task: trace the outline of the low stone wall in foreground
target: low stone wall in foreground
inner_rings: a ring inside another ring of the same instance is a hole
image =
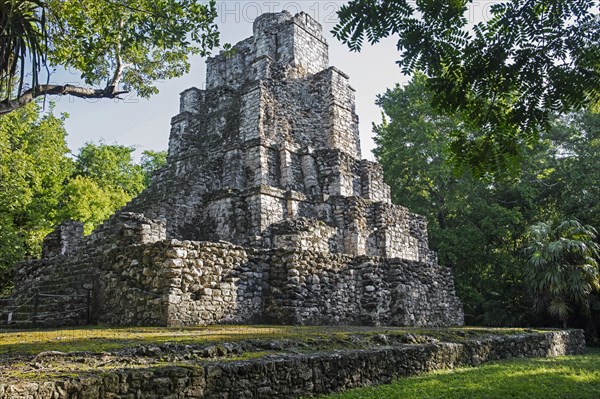
[[[488,361],[518,357],[549,357],[582,353],[586,347],[583,330],[570,330],[523,334],[466,341],[462,343],[441,343],[358,350],[348,350],[307,354],[281,355],[246,361],[234,361],[207,363],[184,367],[166,367],[131,370],[122,370],[52,382],[20,382],[12,384],[0,384],[0,399],[37,398],[134,399],[209,399],[291,398],[321,394],[363,386],[390,382],[393,378],[414,375],[431,371],[480,364]]]

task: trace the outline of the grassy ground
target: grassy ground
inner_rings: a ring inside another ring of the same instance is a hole
[[[348,343],[343,341],[351,335],[373,335],[378,334],[399,335],[408,333],[416,335],[424,335],[448,342],[458,342],[464,339],[490,335],[505,335],[523,333],[525,329],[493,329],[464,327],[458,328],[428,329],[403,328],[333,327],[260,326],[236,326],[189,327],[183,328],[149,327],[134,327],[112,328],[99,326],[95,327],[31,330],[0,330],[0,355],[33,355],[45,351],[78,352],[95,352],[112,351],[137,345],[173,343],[190,344],[206,344],[238,341],[248,339],[280,340],[282,339],[306,342],[310,344],[319,339],[339,340],[342,347]]]
[[[148,368],[178,365],[194,366],[205,362],[242,360],[287,353],[298,353],[339,349],[354,349],[403,344],[415,344],[439,341],[456,342],[493,335],[511,335],[531,332],[535,330],[463,327],[459,328],[418,328],[326,327],[268,326],[253,325],[249,326],[218,326],[177,328],[155,327],[129,327],[113,328],[98,326],[74,328],[27,330],[0,330],[0,381],[46,381],[125,368]],[[378,394],[367,392],[366,396],[348,396],[353,397],[386,398]],[[397,398],[396,393],[390,393],[389,398]]]
[[[162,344],[166,343],[199,344],[204,344],[224,342],[233,342],[245,339],[275,339],[287,337],[295,337],[300,334],[311,335],[318,333],[309,330],[303,331],[283,326],[272,327],[268,326],[242,326],[171,328],[163,327],[120,327],[87,326],[79,328],[70,328],[31,330],[0,330],[0,355],[28,354],[33,355],[45,351],[78,352],[95,352],[112,351],[137,345]]]
[[[476,368],[464,368],[451,371],[444,371],[421,376],[399,379],[388,385],[358,389],[338,394],[319,397],[319,399],[461,399],[504,399],[513,398],[536,399],[600,399],[600,348],[590,349],[584,356],[572,356],[547,359],[521,359],[501,361]]]

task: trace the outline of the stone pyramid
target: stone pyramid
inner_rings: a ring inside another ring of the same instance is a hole
[[[55,324],[61,311],[60,324],[75,324],[94,321],[112,324],[180,325],[265,322],[307,324],[346,324],[439,326],[463,324],[462,307],[455,294],[451,271],[437,264],[436,254],[428,248],[426,219],[390,202],[390,188],[384,183],[381,166],[361,158],[357,116],[348,76],[328,63],[328,47],[319,24],[308,15],[284,12],[259,16],[253,24],[253,36],[236,44],[232,53],[207,59],[206,89],[191,88],[181,93],[179,114],[172,119],[167,166],[157,172],[149,188],[85,239],[78,223],[64,223],[46,239],[43,259],[18,265],[13,308],[36,295],[58,295],[55,303],[47,302],[43,311],[22,306],[11,320],[28,318],[43,324]],[[68,305],[59,295],[72,295]]]

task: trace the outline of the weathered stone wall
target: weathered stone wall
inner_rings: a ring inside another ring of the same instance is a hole
[[[308,324],[430,325],[459,325],[463,323],[460,304],[454,295],[446,294],[454,291],[453,281],[449,270],[432,263],[364,256],[358,257],[336,253],[335,229],[313,219],[298,219],[272,225],[269,238],[278,249],[247,249],[226,243],[165,240],[164,223],[148,219],[136,214],[124,213],[113,218],[85,240],[92,244],[97,251],[88,251],[86,246],[70,256],[59,255],[53,258],[21,265],[18,269],[16,284],[20,287],[12,308],[20,307],[11,317],[13,324],[26,322],[48,325],[83,324],[90,321],[114,325],[194,325],[265,322]]]
[[[23,262],[14,267],[15,274],[14,281],[16,287],[11,304],[2,310],[0,325],[5,324],[9,321],[27,325],[46,324],[51,321],[56,325],[71,325],[83,324],[87,323],[89,295],[87,290],[91,289],[91,275],[95,271],[85,263],[92,255],[86,256],[83,263],[73,258],[83,240],[83,224],[75,222],[64,222],[45,238],[43,244],[43,259]]]
[[[328,236],[332,230],[325,225],[314,225],[307,222],[305,226],[281,226],[273,232],[274,240],[289,249],[272,250],[246,249],[225,243],[198,242],[169,240],[113,250],[99,267],[104,267],[96,284],[93,313],[95,321],[116,325],[204,325],[208,324],[265,322],[326,325],[405,325],[428,326],[463,325],[460,301],[446,293],[454,290],[451,272],[436,265],[403,260],[327,253]],[[284,234],[297,229],[307,234]],[[318,251],[306,250],[307,246]]]
[[[249,81],[269,79],[276,77],[286,79],[298,79],[321,71],[328,67],[328,45],[322,35],[322,27],[313,19],[303,13],[293,16],[286,12],[273,14],[264,14],[254,20],[253,29],[254,36],[236,44],[232,55],[218,55],[207,60],[207,89],[226,86],[237,89]],[[280,72],[282,76],[273,76]]]
[[[461,304],[455,296],[447,295],[447,291],[454,291],[452,275],[449,269],[430,264],[403,260],[364,256],[356,257],[340,254],[327,254],[323,252],[278,250],[271,256],[271,289],[273,293],[270,297],[266,311],[267,315],[274,320],[297,324],[336,325],[398,325],[433,326],[460,325],[464,323]]]
[[[37,325],[53,326],[86,324],[99,316],[95,303],[99,297],[105,296],[105,292],[98,290],[99,284],[109,284],[104,278],[113,278],[105,270],[118,263],[122,254],[131,258],[142,256],[138,247],[165,239],[165,229],[164,222],[149,219],[137,214],[125,213],[117,213],[84,239],[81,224],[71,222],[59,226],[58,231],[51,234],[49,239],[44,241],[43,253],[48,254],[47,258],[25,262],[15,265],[15,288],[12,305],[2,310],[1,324],[6,324],[9,319],[18,326]],[[127,309],[131,305],[125,298],[111,297],[112,301],[119,301],[114,308],[106,307],[107,311],[119,313],[122,308]],[[154,311],[146,305],[145,312],[136,313],[137,320],[144,320],[144,313]],[[72,246],[73,242],[80,242],[79,246]],[[123,275],[119,282],[125,282]],[[61,248],[67,248],[64,254]],[[118,324],[124,324],[125,320]]]
[[[83,238],[83,224],[78,222],[66,221],[57,226],[54,231],[49,234],[44,238],[42,256],[44,258],[51,258],[62,255],[69,255],[76,251],[79,247]]]
[[[103,272],[97,291],[101,295],[94,300],[97,305],[94,312],[99,322],[115,325],[187,325],[235,322],[248,322],[262,314],[262,293],[264,277],[257,262],[250,264],[245,249],[228,244],[166,240],[112,253],[114,260]]]
[[[169,272],[168,285],[167,309],[168,316],[167,325],[186,325],[232,323],[249,323],[262,320],[265,297],[269,294],[269,263],[259,256],[249,253],[243,248],[224,243],[172,242],[168,245],[165,255],[156,258],[158,262],[163,262]]]
[[[167,367],[136,370],[126,370],[57,381],[0,383],[0,399],[51,399],[84,398],[89,399],[142,397],[148,399],[184,398],[189,399],[235,398],[260,399],[294,398],[341,391],[362,386],[389,383],[394,378],[415,375],[427,372],[464,366],[475,366],[488,361],[511,358],[528,357],[550,357],[583,353],[585,346],[583,330],[571,330],[493,338],[462,343],[443,343],[382,348],[292,355],[245,361],[215,362],[185,367]]]
[[[124,210],[143,214],[154,219],[166,217],[168,238],[193,240],[228,241],[238,245],[264,247],[268,239],[264,234],[271,224],[299,217],[321,220],[335,228],[338,245],[329,250],[356,255],[392,256],[422,261],[423,234],[407,236],[411,231],[397,226],[420,218],[402,209],[387,211],[385,229],[372,216],[374,203],[390,203],[390,189],[384,182],[381,168],[373,162],[361,160],[357,117],[354,104],[354,91],[349,84],[348,76],[334,67],[328,67],[327,47],[322,37],[320,25],[305,14],[278,13],[262,16],[254,23],[254,36],[239,43],[233,56],[221,55],[208,60],[207,90],[192,88],[181,93],[179,115],[173,118],[167,167],[156,175],[152,185]],[[344,197],[353,203],[351,215],[337,205],[340,201],[332,197]],[[267,61],[263,73],[256,65]]]

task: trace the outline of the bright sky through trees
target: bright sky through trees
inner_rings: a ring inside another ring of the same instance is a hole
[[[361,120],[361,137],[364,157],[372,158],[370,151],[374,146],[371,137],[371,123],[380,121],[380,112],[374,102],[376,96],[390,86],[404,80],[396,63],[397,54],[393,39],[379,45],[365,49],[360,53],[350,53],[347,48],[332,37],[330,31],[337,21],[336,13],[343,1],[310,1],[260,1],[256,2],[238,1],[218,1],[218,22],[221,33],[222,43],[234,44],[252,35],[252,21],[263,12],[278,12],[285,8],[292,14],[303,11],[314,17],[322,24],[330,49],[330,63],[350,75],[352,85],[357,91],[357,110]],[[143,149],[166,150],[170,126],[170,119],[178,113],[180,92],[192,86],[203,88],[205,77],[205,63],[202,57],[193,57],[191,72],[184,77],[163,82],[157,85],[161,92],[147,100],[138,98],[133,95],[126,95],[123,100],[86,100],[69,97],[55,97],[51,99],[57,101],[56,112],[68,112],[70,116],[66,123],[69,147],[74,151],[90,140],[96,141],[102,138],[108,143],[117,142],[124,145],[137,145],[141,148],[135,155],[139,157]],[[52,76],[51,81],[70,83],[80,82],[78,72],[61,71]]]

